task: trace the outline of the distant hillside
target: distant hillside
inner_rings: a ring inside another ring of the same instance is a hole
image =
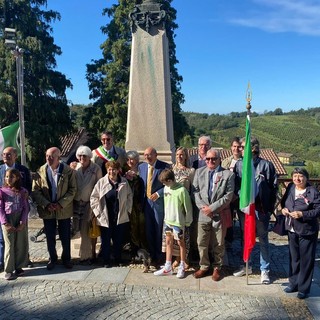
[[[272,148],[276,152],[286,152],[294,154],[298,160],[320,161],[320,108],[313,108],[313,109],[293,111],[284,114],[281,109],[277,109],[273,112],[269,112],[263,115],[253,114],[251,118],[252,120],[252,135],[258,138],[262,148]],[[237,136],[243,137],[245,133],[245,123],[246,113],[233,113],[226,115],[212,114],[214,115],[187,112],[183,113],[191,129],[194,144],[196,145],[198,136],[204,134],[210,135],[214,142],[214,146],[224,147],[228,148],[232,137]]]

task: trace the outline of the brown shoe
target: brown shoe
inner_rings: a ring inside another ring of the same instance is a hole
[[[208,275],[208,271],[210,270],[202,270],[200,269],[194,273],[193,274],[194,278],[196,278],[196,279],[204,277]]]
[[[215,281],[219,281],[221,278],[221,270],[220,270],[216,267],[215,266],[212,276],[212,280]]]

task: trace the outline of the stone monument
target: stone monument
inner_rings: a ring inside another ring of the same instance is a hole
[[[141,155],[147,147],[152,146],[157,150],[159,159],[169,162],[173,161],[174,151],[174,141],[172,111],[169,56],[168,40],[166,34],[165,24],[166,12],[161,9],[161,4],[154,0],[146,0],[140,5],[136,5],[133,11],[130,15],[132,32],[132,43],[128,109],[127,127],[126,136],[126,150],[137,150]]]

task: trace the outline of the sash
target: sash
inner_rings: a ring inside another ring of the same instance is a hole
[[[111,156],[109,154],[103,147],[104,146],[101,146],[96,149],[96,153],[99,157],[100,158],[105,162],[111,161],[115,161],[115,159]]]

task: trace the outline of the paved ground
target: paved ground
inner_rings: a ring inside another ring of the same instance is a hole
[[[287,282],[288,247],[285,237],[278,237],[274,234],[270,233],[272,255],[271,268],[272,285],[261,285],[258,263],[258,245],[253,252],[254,272],[250,277],[248,286],[245,277],[237,278],[230,275],[218,282],[213,282],[210,277],[199,279],[194,279],[190,270],[185,279],[178,279],[174,276],[162,277],[155,277],[151,272],[142,274],[142,266],[130,266],[119,268],[106,269],[99,266],[84,266],[77,264],[70,271],[59,265],[50,272],[46,270],[47,256],[45,239],[43,235],[39,236],[37,242],[30,242],[30,255],[35,267],[26,270],[26,275],[14,281],[6,281],[0,274],[0,319],[48,319],[163,319],[167,318],[184,319],[320,319],[320,246],[318,246],[316,267],[311,294],[309,298],[301,301],[292,294],[287,295],[282,292]],[[234,241],[233,249],[229,254],[229,262],[232,269],[237,267],[240,255],[239,241]],[[41,220],[31,220],[29,227],[30,236],[35,234],[41,226]],[[76,263],[77,250],[73,250],[73,256]],[[72,247],[77,248],[76,244]]]

